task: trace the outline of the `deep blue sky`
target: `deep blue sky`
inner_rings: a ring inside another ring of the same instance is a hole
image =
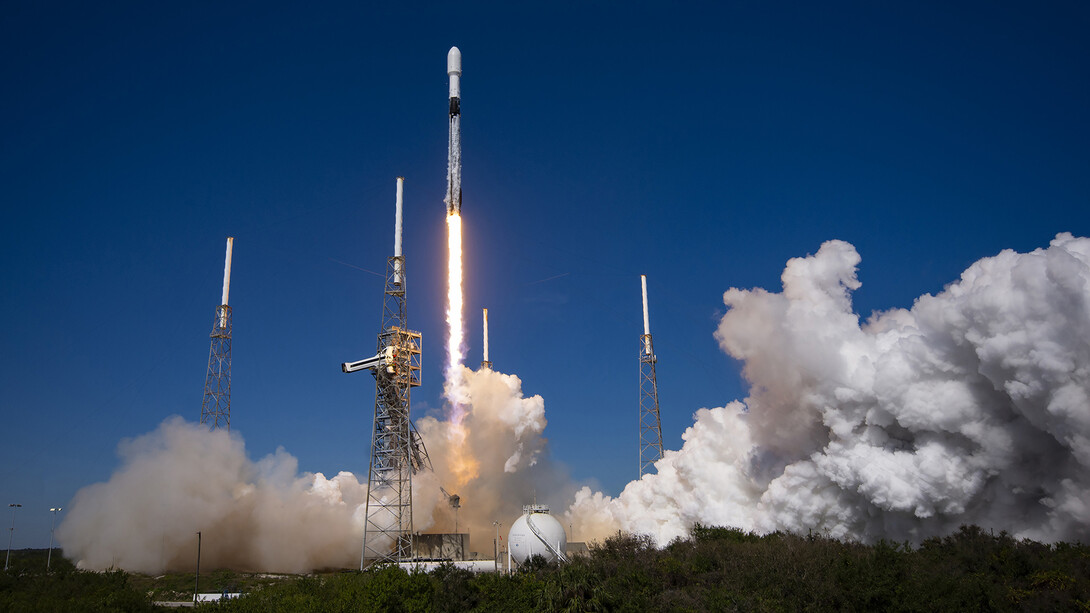
[[[835,238],[852,242],[862,255],[856,312],[910,306],[917,295],[939,291],[970,263],[1006,248],[1032,251],[1062,231],[1090,235],[1090,6],[1084,2],[862,2],[554,3],[535,9],[516,2],[373,5],[345,2],[305,8],[272,2],[92,3],[6,2],[0,12],[0,258],[4,291],[0,300],[0,509],[21,502],[14,547],[47,545],[50,506],[67,505],[78,488],[110,477],[118,440],[150,431],[171,413],[198,420],[213,310],[219,299],[225,236],[236,236],[231,302],[234,309],[233,430],[243,434],[252,458],[286,447],[309,472],[366,471],[374,388],[370,376],[344,377],[337,365],[372,352],[380,319],[382,279],[354,267],[380,271],[391,253],[395,176],[404,175],[410,325],[424,333],[424,386],[413,393],[415,415],[441,408],[445,291],[446,50],[456,44],[463,52],[464,207],[469,365],[480,362],[479,308],[489,307],[495,369],[521,376],[526,393],[544,396],[552,457],[615,495],[637,471],[637,340],[642,331],[638,274],[647,273],[666,443],[676,449],[694,410],[746,396],[738,365],[719,351],[712,336],[728,286],[778,288],[783,264]]]

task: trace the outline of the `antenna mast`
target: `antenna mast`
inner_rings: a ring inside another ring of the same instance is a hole
[[[488,321],[488,309],[484,307],[483,312],[483,359],[481,364],[481,368],[491,370],[492,366],[492,363],[489,359]]]
[[[232,315],[228,303],[233,243],[233,237],[227,237],[221,304],[217,306],[211,333],[211,340],[200,422],[211,430],[224,426],[230,432],[231,351]]]
[[[650,471],[663,454],[663,450],[656,375],[656,365],[657,359],[654,353],[652,339],[649,328],[646,276],[641,274],[644,332],[640,339],[640,382],[639,421],[640,436],[639,451],[639,477]]]

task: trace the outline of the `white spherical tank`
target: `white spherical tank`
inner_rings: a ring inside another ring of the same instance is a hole
[[[566,533],[561,523],[549,514],[549,507],[545,505],[529,505],[524,508],[525,513],[514,522],[509,533],[508,545],[511,558],[520,565],[534,555],[539,555],[550,561],[562,560],[566,561],[566,550],[567,546]]]

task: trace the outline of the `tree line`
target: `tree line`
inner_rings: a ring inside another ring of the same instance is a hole
[[[1090,611],[1090,547],[1080,544],[1043,544],[966,525],[948,537],[928,539],[919,546],[883,541],[870,545],[815,536],[780,533],[758,535],[731,528],[696,525],[687,536],[658,549],[648,536],[619,533],[591,546],[589,554],[557,566],[536,558],[510,575],[476,574],[447,565],[431,573],[416,573],[389,566],[364,571],[317,574],[256,586],[240,599],[199,605],[198,610],[234,612],[610,611]],[[53,574],[16,565],[0,579],[0,611],[157,611],[147,590],[134,588],[134,577],[121,572],[95,573],[81,572],[54,556]],[[217,579],[200,583],[211,591],[227,587],[215,583],[234,581],[232,573],[220,572]]]

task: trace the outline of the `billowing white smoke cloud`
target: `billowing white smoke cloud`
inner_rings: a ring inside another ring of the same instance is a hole
[[[297,460],[282,449],[256,463],[248,459],[239,434],[208,430],[174,416],[150,433],[120,444],[121,465],[109,481],[83,488],[68,506],[71,510],[57,530],[58,543],[83,567],[94,569],[117,568],[152,573],[168,569],[191,569],[196,561],[196,531],[202,531],[202,564],[206,567],[278,572],[306,572],[322,568],[351,567],[358,565],[367,487],[350,472],[341,472],[330,480],[321,474],[299,473]],[[471,548],[490,558],[495,520],[508,526],[539,491],[557,504],[570,499],[575,490],[546,457],[544,402],[539,395],[524,399],[518,377],[487,370],[464,369],[453,392],[462,400],[464,445],[451,445],[452,422],[426,417],[416,421],[437,471],[417,474],[413,480],[415,530],[453,532],[455,516],[439,486],[462,496],[458,531],[472,533]],[[469,471],[455,471],[455,466],[468,467]]]
[[[358,565],[365,487],[349,471],[328,479],[320,473],[298,475],[296,459],[282,449],[255,463],[247,460],[241,437],[221,430],[210,432],[204,427],[173,416],[151,433],[120,443],[122,465],[108,481],[81,489],[70,504],[71,511],[57,530],[57,539],[67,555],[89,569],[120,568],[148,573],[169,569],[191,568],[196,562],[196,531],[202,531],[202,563],[211,569],[221,567],[282,572],[305,572],[316,568]]]
[[[447,391],[447,396],[455,398],[466,409],[460,425],[464,430],[464,445],[453,423],[428,417],[417,421],[418,428],[426,443],[435,468],[436,531],[453,532],[455,515],[439,494],[439,484],[460,497],[462,506],[458,513],[458,531],[471,533],[471,548],[483,557],[491,557],[495,528],[491,523],[497,521],[508,527],[522,512],[522,506],[536,501],[556,506],[571,500],[575,490],[563,468],[551,462],[542,433],[546,425],[544,401],[540,396],[523,397],[520,378],[488,369],[476,371],[461,366],[463,373],[447,382],[458,387]],[[421,492],[422,509],[431,505],[427,492]],[[506,528],[500,533],[506,539]]]
[[[745,401],[697,411],[680,450],[667,452],[654,473],[629,484],[616,499],[573,486],[563,470],[548,460],[543,399],[523,396],[520,378],[488,370],[463,370],[446,392],[465,408],[460,424],[428,417],[416,421],[436,470],[413,477],[414,525],[418,531],[450,532],[455,514],[439,491],[440,485],[461,496],[458,530],[472,534],[471,549],[490,557],[495,520],[504,523],[503,534],[527,502],[571,503],[568,517],[583,538],[602,538],[619,529],[654,535],[661,543],[686,533],[694,522],[757,530],[813,531],[837,537],[920,540],[971,523],[1045,541],[1090,539],[1090,240],[1060,234],[1048,248],[1023,255],[1009,251],[976,263],[940,294],[919,298],[912,308],[877,313],[861,325],[850,304],[860,257],[849,243],[829,241],[813,256],[790,260],[783,274],[783,293],[732,289],[723,296],[729,309],[715,334],[725,352],[742,361],[752,391]],[[247,459],[241,438],[172,418],[155,431],[120,445],[122,465],[109,481],[80,490],[56,536],[68,555],[90,568],[116,567],[146,572],[193,567],[196,531],[203,531],[202,566],[288,572],[358,565],[366,489],[352,473],[299,475],[296,460],[282,450],[255,463]]]
[[[868,540],[883,538],[919,540],[971,523],[1043,541],[1090,539],[1090,240],[1061,233],[1048,248],[1024,254],[1007,251],[975,263],[941,293],[920,297],[911,308],[875,313],[861,326],[851,307],[851,291],[859,287],[855,269],[861,259],[851,244],[829,240],[815,255],[789,261],[782,276],[783,292],[730,289],[723,297],[728,309],[715,334],[725,352],[742,361],[752,394],[742,403],[698,411],[680,450],[667,452],[654,473],[632,483],[615,499],[582,489],[569,511],[582,531],[604,536],[617,528],[654,535],[661,543],[683,534],[696,522],[762,531],[785,530]]]

